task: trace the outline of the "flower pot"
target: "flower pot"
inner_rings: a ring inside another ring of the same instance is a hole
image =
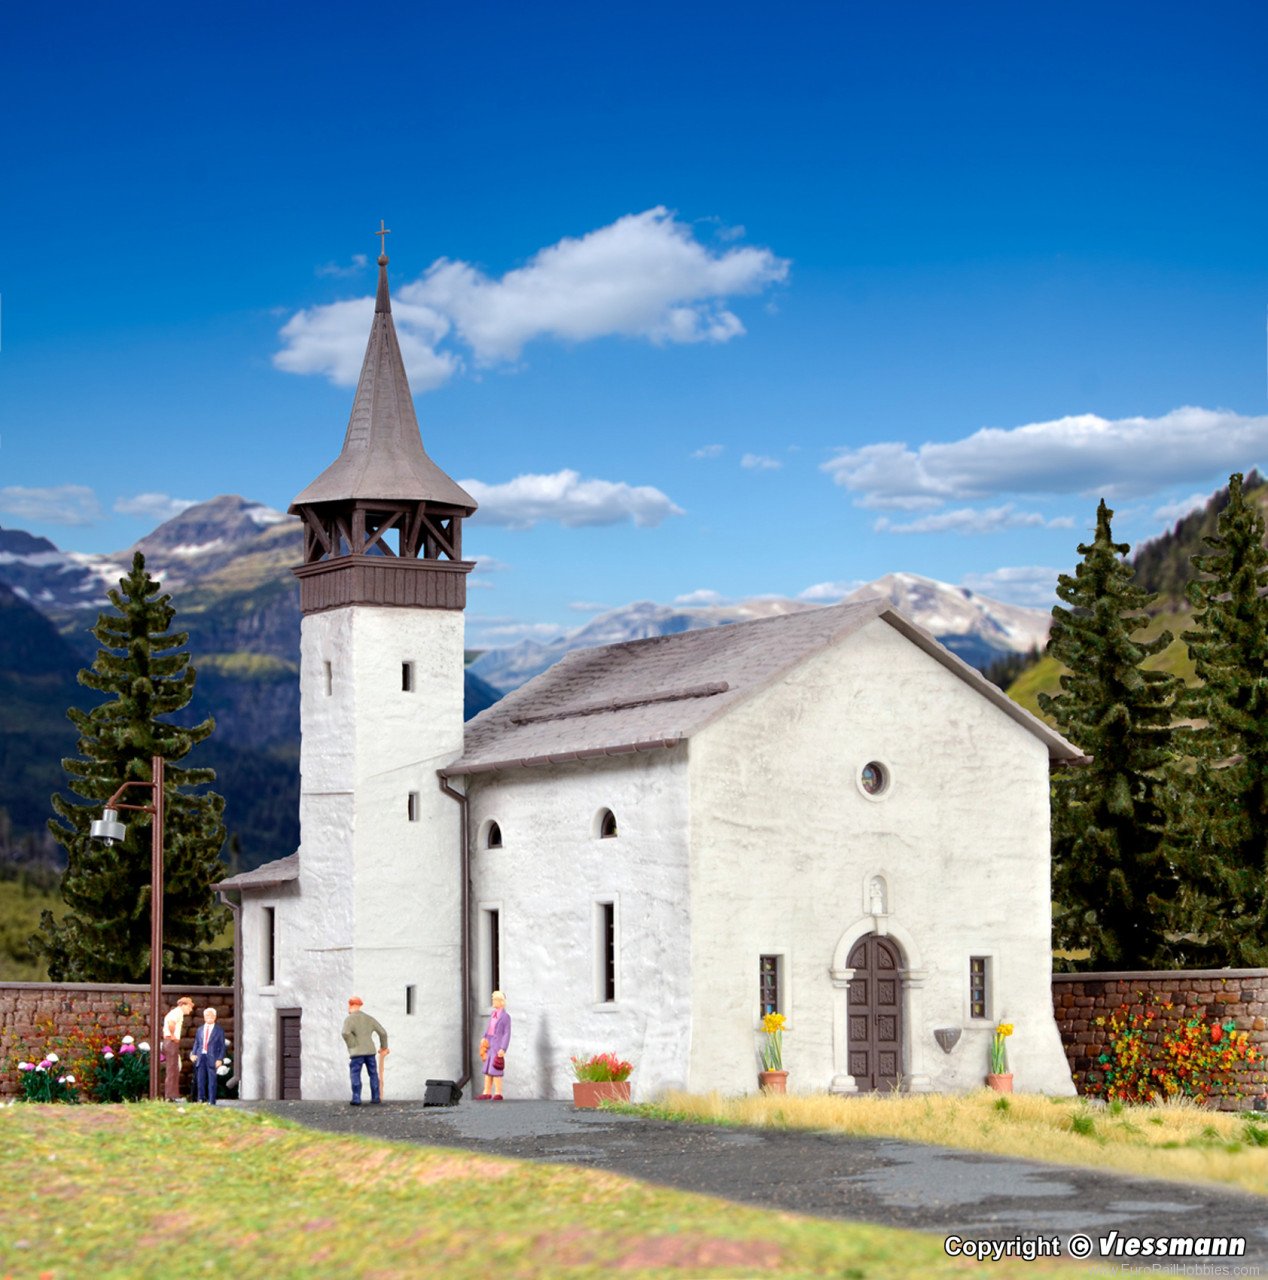
[[[603,1100],[630,1102],[630,1081],[577,1081],[572,1084],[574,1107],[578,1109],[597,1109]]]
[[[786,1094],[786,1084],[788,1073],[785,1069],[775,1071],[760,1071],[758,1076],[759,1088],[763,1093],[774,1094]]]
[[[988,1087],[1000,1093],[1013,1093],[1013,1073],[988,1073],[986,1080]]]

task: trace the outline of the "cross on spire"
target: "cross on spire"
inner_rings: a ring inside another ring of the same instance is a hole
[[[385,227],[385,220],[380,219],[380,230],[372,234],[380,237],[381,246],[380,249],[380,261],[386,260],[385,238],[387,234],[391,234],[391,230]]]

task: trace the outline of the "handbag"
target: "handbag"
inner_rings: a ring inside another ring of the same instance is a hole
[[[479,1053],[481,1062],[485,1062],[488,1058],[489,1044],[487,1038],[482,1038],[480,1042]]]
[[[504,1055],[502,1051],[498,1051],[495,1056],[493,1066],[499,1071],[504,1070]]]

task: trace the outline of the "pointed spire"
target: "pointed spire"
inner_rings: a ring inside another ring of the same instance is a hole
[[[431,460],[423,445],[391,311],[386,254],[381,251],[375,309],[363,364],[341,454],[290,505],[293,514],[300,505],[356,500],[424,501],[474,511],[478,504]],[[381,220],[380,238],[390,233]]]

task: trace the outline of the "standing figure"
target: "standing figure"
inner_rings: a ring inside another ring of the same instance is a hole
[[[491,996],[492,1010],[481,1047],[484,1060],[484,1091],[477,1100],[503,1100],[503,1081],[505,1062],[505,1054],[509,1046],[511,1033],[511,1019],[505,1008],[506,1002],[504,994],[500,991],[494,991]]]
[[[207,1007],[204,1011],[204,1024],[196,1031],[191,1059],[194,1064],[196,1101],[216,1105],[217,1089],[217,1070],[223,1061],[226,1050],[224,1031],[216,1022],[217,1015],[215,1008]]]
[[[164,1093],[166,1101],[178,1101],[180,1097],[181,1042],[184,1019],[192,1014],[195,1002],[188,996],[182,996],[165,1016],[162,1033],[162,1052],[165,1070]]]
[[[384,1056],[389,1052],[387,1032],[377,1020],[362,1011],[363,1001],[359,996],[353,996],[348,1001],[348,1014],[343,1025],[342,1034],[350,1056],[351,1105],[361,1105],[362,1067],[368,1071],[372,1104],[380,1103],[380,1089],[373,1036],[377,1033],[379,1040],[379,1053]]]

